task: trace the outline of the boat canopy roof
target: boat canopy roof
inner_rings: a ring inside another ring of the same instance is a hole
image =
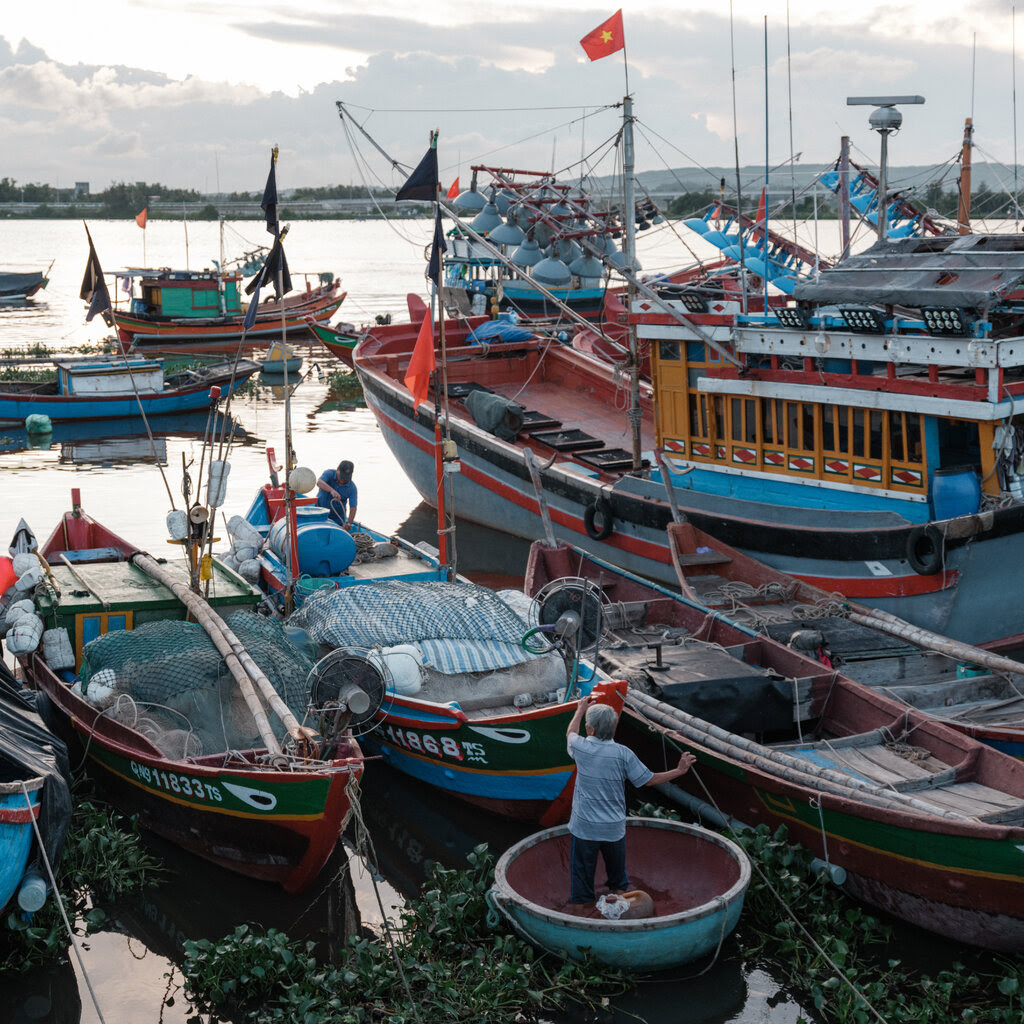
[[[970,234],[966,235],[885,240],[829,269],[823,270],[817,280],[797,284],[793,294],[797,300],[819,305],[845,303],[918,307],[945,307],[978,308],[1003,300],[1024,283],[1024,234],[995,235]]]

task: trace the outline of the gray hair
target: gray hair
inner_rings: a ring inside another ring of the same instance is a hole
[[[609,704],[592,704],[587,710],[585,718],[586,725],[593,730],[595,738],[603,740],[610,740],[614,733],[618,717],[615,711]]]

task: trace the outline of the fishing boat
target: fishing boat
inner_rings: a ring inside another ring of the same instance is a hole
[[[536,543],[531,551],[525,589],[554,610],[575,607],[594,641],[587,653],[603,670],[630,682],[618,736],[656,770],[671,765],[683,749],[697,755],[697,766],[664,792],[696,810],[751,825],[787,826],[790,838],[814,852],[850,894],[911,923],[961,942],[1018,953],[1024,948],[1024,912],[1016,896],[1024,879],[1024,764],[797,651],[709,609],[566,545]]]
[[[49,268],[45,271],[0,271],[0,301],[21,301],[31,298],[46,287],[49,282]]]
[[[138,351],[167,351],[204,354],[234,354],[242,338],[245,313],[241,286],[243,278],[239,271],[150,269],[128,268],[113,275],[131,292],[127,307],[121,305],[120,288],[115,289],[116,302],[111,314],[122,343]],[[282,335],[282,320],[289,335],[307,334],[306,316],[318,322],[329,320],[343,303],[345,295],[333,273],[319,274],[316,284],[308,277],[304,290],[278,300],[270,299],[261,302],[253,325],[245,331],[246,340],[262,346],[269,337]]]
[[[143,358],[112,358],[108,360],[57,360],[52,379],[26,381],[6,380],[0,383],[0,423],[19,424],[31,415],[47,416],[53,423],[128,418],[190,412],[208,408],[212,387],[225,396],[237,390],[259,369],[259,364],[246,360],[186,368],[165,376],[166,367],[163,361]]]
[[[19,912],[33,913],[43,907],[49,888],[47,865],[54,872],[58,866],[71,814],[70,777],[66,747],[45,726],[36,710],[23,695],[13,675],[4,663],[0,660],[0,912],[15,900]]]
[[[523,537],[539,536],[541,501],[548,505],[556,534],[626,569],[667,584],[675,581],[664,530],[671,519],[670,495],[693,525],[779,570],[957,640],[976,644],[1019,634],[1012,573],[1024,543],[1024,513],[1013,403],[1024,386],[1013,324],[1016,291],[1024,281],[1024,236],[973,235],[886,241],[794,288],[795,305],[744,315],[738,292],[715,300],[703,293],[661,288],[660,305],[640,297],[631,312],[639,337],[652,347],[652,387],[637,386],[634,400],[607,366],[541,339],[480,350],[453,329],[448,366],[452,434],[458,445],[462,471],[452,482],[459,513]],[[416,335],[411,325],[373,326],[356,351],[355,366],[388,445],[426,501],[434,496],[429,417],[414,407],[403,379]],[[518,405],[524,417],[510,436],[500,437],[476,423],[463,397],[481,388]],[[540,465],[536,490],[527,463],[527,449]],[[616,413],[626,405],[636,412],[631,419]]]
[[[26,677],[44,696],[56,729],[84,750],[96,778],[118,806],[148,828],[194,854],[250,877],[274,882],[294,893],[311,884],[332,852],[351,813],[353,790],[363,770],[363,754],[348,728],[355,712],[335,690],[330,713],[310,711],[309,724],[300,724],[291,708],[317,704],[302,659],[280,634],[264,634],[269,620],[249,614],[262,596],[236,574],[212,561],[208,601],[201,601],[188,587],[192,575],[186,564],[161,564],[84,513],[76,490],[72,504],[40,551],[47,568],[36,608],[56,637],[52,651],[45,647],[19,655]],[[238,688],[219,687],[225,664]],[[256,744],[243,745],[236,736],[256,736]],[[204,624],[201,628],[183,621],[188,613]],[[264,701],[281,722],[272,727]],[[213,706],[203,707],[202,693],[212,696]],[[235,611],[227,625],[219,616]],[[214,674],[204,683],[203,666]]]
[[[571,838],[565,825],[530,836],[507,850],[496,863],[494,883],[488,894],[488,902],[502,913],[516,930],[542,949],[576,961],[591,957],[618,970],[636,974],[672,969],[718,951],[737,923],[752,873],[748,858],[734,842],[698,826],[659,819],[633,817],[626,820],[626,837],[630,882],[634,889],[655,896],[652,915],[636,918],[605,918],[594,906],[585,917],[572,914],[567,898]],[[598,907],[607,893],[600,891]]]
[[[329,352],[347,365],[352,367],[352,353],[361,336],[361,332],[351,324],[340,324],[331,326],[325,322],[321,323],[312,317],[307,317],[305,321],[307,327],[310,332]]]
[[[672,523],[668,528],[670,552],[683,595],[704,606],[720,611],[783,643],[797,646],[863,684],[877,687],[887,696],[939,718],[952,727],[1013,756],[1024,757],[1024,699],[1019,688],[1024,680],[1024,665],[994,649],[973,647],[910,625],[887,612],[869,608],[785,575],[702,532],[688,523]],[[1017,647],[1016,638],[996,646]]]
[[[380,580],[443,581],[449,578],[448,568],[440,562],[437,551],[425,544],[414,545],[397,535],[385,535],[360,522],[354,522],[349,530],[330,518],[330,509],[318,507],[315,494],[292,493],[290,519],[285,485],[278,480],[282,466],[276,464],[275,448],[267,448],[270,480],[259,489],[240,526],[229,521],[229,533],[233,533],[232,553],[243,552],[239,564],[251,558],[259,565],[254,580],[278,612],[284,612],[289,599],[292,607],[299,607],[308,596],[320,590],[332,590]],[[315,489],[315,477],[308,469],[306,483]]]

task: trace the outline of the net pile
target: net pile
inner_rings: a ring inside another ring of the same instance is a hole
[[[171,758],[263,747],[257,727],[234,679],[202,626],[177,620],[165,620],[103,635],[85,646],[80,671],[83,695],[95,705],[107,708],[107,713],[144,734]],[[248,613],[236,613],[225,621],[299,721],[306,713],[308,687],[306,681],[313,664],[309,656],[290,642],[278,621]],[[280,739],[285,729],[275,715],[270,715],[270,724]]]
[[[522,639],[528,627],[518,615],[492,591],[467,583],[384,581],[313,594],[290,621],[306,630],[317,643],[331,647],[352,646],[366,648],[385,647],[414,642],[422,653],[425,666],[444,673],[477,672],[511,667],[534,659],[535,654],[523,648]]]

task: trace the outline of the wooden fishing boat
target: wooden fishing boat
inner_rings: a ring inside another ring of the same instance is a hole
[[[178,735],[156,734],[148,724],[160,709],[137,695],[137,720],[91,701],[82,688],[83,659],[99,644],[142,642],[145,629],[185,618],[188,574],[183,566],[154,570],[154,560],[82,512],[76,491],[72,507],[40,550],[48,566],[46,593],[36,604],[49,626],[66,629],[72,641],[72,668],[51,667],[41,650],[21,658],[27,679],[44,694],[56,729],[84,749],[96,778],[123,812],[138,815],[141,824],[190,852],[242,874],[280,884],[288,891],[300,891],[311,883],[329,857],[350,816],[353,789],[363,770],[362,751],[346,729],[322,739],[312,730],[290,728],[282,746],[247,749],[196,750],[193,740],[202,723],[178,724]],[[218,611],[253,609],[262,596],[237,575],[214,562],[209,608]],[[167,653],[150,642],[149,655],[137,655],[136,667]],[[195,677],[198,662],[188,662],[184,675]]]
[[[324,322],[318,322],[314,317],[307,317],[305,321],[307,327],[310,332],[329,352],[347,365],[352,366],[352,355],[356,345],[363,334],[351,324],[341,324],[332,326]]]
[[[45,381],[5,381],[0,384],[0,423],[20,424],[30,415],[44,415],[54,423],[129,418],[189,412],[208,408],[211,401],[211,387],[226,396],[241,387],[259,368],[258,364],[245,360],[182,370],[166,376],[163,361],[132,358],[128,359],[57,361],[53,378]]]
[[[874,687],[895,700],[924,711],[955,728],[1012,756],[1024,758],[1024,665],[991,649],[977,648],[916,628],[888,613],[865,607],[794,579],[718,541],[688,523],[673,523],[667,528],[671,555],[683,595],[707,607],[719,610],[784,644],[796,645],[855,680]],[[1019,638],[1009,642],[1019,648]]]
[[[506,851],[496,864],[494,882],[487,901],[507,917],[515,929],[544,950],[579,961],[588,956],[629,973],[648,973],[677,967],[717,951],[738,922],[751,874],[750,861],[736,844],[699,826],[652,818],[628,818],[626,832],[628,867],[631,887],[653,895],[655,915],[637,919],[606,919],[593,907],[584,917],[572,914],[567,900],[571,841],[567,825],[553,828],[526,838]]]
[[[114,274],[133,290],[127,308],[115,306],[112,315],[121,341],[139,351],[167,351],[204,354],[235,353],[242,336],[245,313],[239,272],[228,272],[133,268]],[[286,296],[278,302],[272,299],[261,302],[253,326],[245,332],[246,341],[260,346],[270,337],[280,337],[284,328],[291,335],[305,334],[307,316],[318,322],[330,320],[346,296],[340,289],[340,281],[326,273],[316,285],[307,278],[306,289]]]
[[[618,739],[632,746],[654,770],[671,765],[682,749],[695,753],[699,763],[668,792],[690,802],[712,800],[716,810],[750,825],[787,826],[790,837],[845,873],[844,888],[852,895],[909,922],[958,941],[1018,953],[1024,949],[1024,911],[1018,897],[1024,876],[1024,765],[916,709],[908,707],[726,617],[565,545],[550,547],[536,543],[525,580],[528,594],[561,592],[558,608],[573,600],[598,636],[607,627],[615,642],[601,645],[594,656],[601,668],[631,682]]]
[[[49,267],[46,271],[0,271],[0,301],[19,301],[31,298],[46,287],[49,282]]]
[[[390,579],[361,581],[336,589],[319,589],[306,596],[301,608],[289,620],[289,628],[301,629],[320,649],[332,649],[349,661],[354,676],[373,675],[386,695],[376,715],[379,726],[360,740],[369,751],[379,754],[397,770],[436,787],[439,791],[507,818],[553,825],[569,819],[574,765],[566,750],[565,733],[578,701],[572,694],[566,699],[567,666],[548,644],[525,646],[529,636],[536,631],[527,620],[528,610],[513,609],[500,594],[464,581]]]

